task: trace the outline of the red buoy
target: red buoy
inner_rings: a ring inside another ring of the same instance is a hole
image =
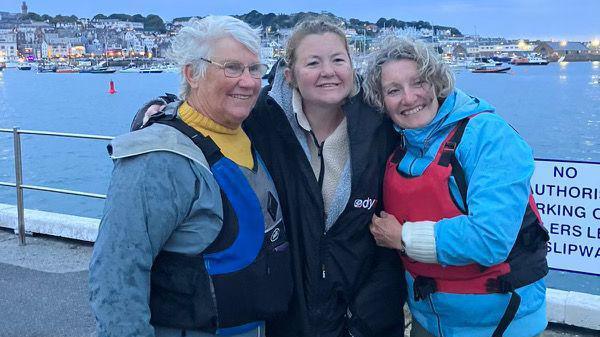
[[[111,80],[109,84],[109,89],[108,93],[110,94],[114,94],[118,91],[115,90],[114,82]]]

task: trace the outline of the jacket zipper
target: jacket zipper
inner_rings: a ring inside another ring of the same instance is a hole
[[[428,297],[428,300],[431,308],[436,317],[437,321],[439,335],[440,337],[444,337],[441,326],[441,320],[439,316],[439,315],[435,309],[431,295],[431,293]]]

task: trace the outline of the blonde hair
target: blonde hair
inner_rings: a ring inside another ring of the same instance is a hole
[[[365,78],[363,83],[364,97],[367,102],[381,111],[385,111],[381,81],[382,66],[389,61],[404,60],[411,60],[416,62],[419,75],[423,81],[432,85],[437,96],[438,100],[445,98],[453,91],[455,80],[452,72],[446,64],[442,62],[436,52],[422,42],[409,38],[388,37],[383,41],[380,49],[372,53],[369,57],[369,61],[365,70]]]

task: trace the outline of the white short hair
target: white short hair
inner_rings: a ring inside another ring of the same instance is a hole
[[[192,78],[197,79],[204,77],[207,65],[201,58],[211,59],[215,42],[223,38],[231,37],[241,43],[253,53],[260,57],[260,29],[251,27],[246,23],[230,16],[208,16],[202,19],[193,18],[185,24],[173,39],[169,56],[172,61],[175,62],[180,69],[182,77],[181,79],[180,96],[183,100],[188,98],[191,88],[183,74],[183,70],[187,65],[191,65],[192,73]]]

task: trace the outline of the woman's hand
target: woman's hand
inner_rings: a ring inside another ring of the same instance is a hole
[[[372,218],[372,222],[370,225],[370,230],[378,246],[395,249],[402,251],[405,251],[402,242],[402,226],[395,216],[382,211],[379,218],[375,213]]]

